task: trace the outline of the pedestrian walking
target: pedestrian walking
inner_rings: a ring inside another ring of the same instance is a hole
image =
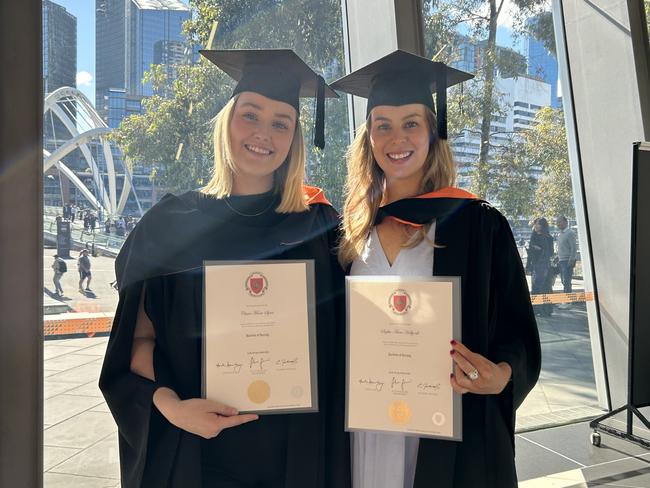
[[[574,269],[577,258],[577,245],[575,232],[568,226],[568,220],[564,215],[557,217],[556,224],[560,231],[557,240],[557,252],[560,275],[563,286],[564,293],[572,293],[572,281]],[[561,304],[558,308],[568,308],[569,304]]]
[[[550,294],[552,291],[552,282],[555,278],[551,269],[551,259],[553,255],[554,248],[553,243],[553,237],[550,235],[548,221],[543,217],[535,220],[529,243],[527,267],[531,272],[532,282],[531,294],[535,295],[540,294]],[[536,313],[543,316],[551,316],[554,306],[550,303],[542,303],[544,304],[535,305]]]
[[[54,254],[54,261],[52,265],[52,268],[54,272],[53,278],[53,282],[55,287],[55,294],[59,296],[64,296],[64,292],[60,280],[62,276],[67,270],[67,265],[64,260],[60,258],[58,254]]]
[[[89,286],[92,278],[91,271],[91,264],[87,249],[83,249],[80,256],[78,260],[78,268],[80,277],[79,284],[79,291],[84,293],[84,289],[83,285],[85,280],[87,280],[86,282],[85,291],[92,291]]]

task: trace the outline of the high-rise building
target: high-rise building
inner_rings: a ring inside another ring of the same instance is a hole
[[[44,97],[62,87],[76,87],[77,58],[77,18],[68,12],[64,7],[49,0],[42,0],[42,53],[43,91]],[[72,137],[70,132],[61,121],[49,111],[43,121],[43,147],[50,152],[54,152],[57,148]],[[52,168],[43,178],[44,201],[61,205],[63,192],[61,184],[65,186],[67,180],[61,178],[56,169]],[[76,112],[74,104],[70,102],[58,102],[59,108],[72,114]],[[68,154],[65,159],[65,163],[73,165],[77,159],[75,154]]]
[[[77,46],[77,19],[63,7],[49,0],[43,0],[42,5],[43,51],[43,86],[45,95],[59,88],[65,86],[76,87],[77,62],[76,58]]]
[[[544,43],[529,35],[526,42],[526,57],[528,66],[527,71],[528,75],[539,79],[551,85],[551,106],[554,108],[562,108],[562,103],[560,95],[558,91],[558,64],[556,55],[552,53],[545,47]],[[532,18],[528,23],[535,22]]]
[[[62,87],[76,87],[77,62],[76,58],[77,48],[77,19],[63,7],[49,0],[44,0],[42,4],[43,52],[43,86],[44,96]],[[70,133],[59,120],[45,120],[44,125],[44,143],[46,148],[53,149],[58,145],[58,141],[68,140]],[[59,104],[63,110],[74,111],[74,106],[63,102]]]
[[[453,59],[450,64],[454,68],[474,74],[478,73],[484,65],[487,40],[476,41],[466,36],[457,35],[453,47]],[[495,68],[495,75],[505,78],[526,74],[526,60],[525,56],[508,47],[500,46],[496,46],[497,57],[500,61]]]
[[[185,52],[185,39],[182,33],[182,23],[190,18],[190,11],[187,5],[178,0],[96,0],[96,109],[110,128],[117,128],[125,117],[142,112],[142,98],[153,94],[151,85],[142,83],[143,75],[154,64],[161,64],[171,80],[176,77],[176,66],[192,59],[197,54]],[[148,208],[156,201],[156,191],[149,178],[152,169],[144,162],[133,168],[133,179],[134,187],[143,208]],[[125,209],[126,213],[135,212],[135,202],[131,196]],[[114,147],[113,160],[120,163],[123,155]]]
[[[108,123],[109,108],[112,99],[121,97],[116,90],[124,90],[124,99],[132,101],[131,105],[135,104],[134,100],[152,94],[151,85],[142,83],[143,74],[155,63],[179,63],[182,59],[181,49],[184,45],[182,30],[182,23],[190,18],[190,12],[188,6],[178,0],[96,0],[96,109]],[[114,101],[111,116],[111,127],[118,118],[115,107],[119,103]],[[128,115],[125,109],[124,116]]]

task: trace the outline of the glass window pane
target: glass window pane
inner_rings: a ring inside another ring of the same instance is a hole
[[[111,486],[119,484],[119,464],[115,423],[96,384],[118,299],[113,262],[129,233],[140,218],[168,192],[177,194],[199,188],[209,180],[213,163],[211,120],[228,100],[234,83],[219,71],[201,62],[198,50],[207,46],[213,26],[219,26],[211,44],[216,48],[292,48],[328,81],[344,73],[340,2],[313,0],[258,2],[210,2],[167,0],[99,0],[90,3],[71,0],[43,0],[43,82],[45,90],[44,135],[44,181],[45,429],[45,484],[72,486],[106,482]],[[327,101],[326,146],[324,152],[312,148],[314,109],[311,99],[301,104],[301,116],[307,151],[307,183],[322,187],[335,206],[341,207],[345,153],[349,132],[345,97],[337,102]],[[221,10],[197,9],[197,4],[218,4]],[[90,262],[91,280],[80,273]],[[79,258],[83,249],[88,249],[88,261]]]
[[[486,16],[469,22],[462,3],[424,1],[426,55],[476,75],[475,79],[452,89],[449,98],[450,141],[457,164],[460,185],[493,203],[509,220],[527,273],[542,342],[543,363],[540,381],[517,412],[517,429],[530,429],[600,413],[594,373],[586,303],[594,297],[583,278],[583,266],[589,266],[581,260],[577,220],[574,202],[570,169],[561,92],[558,83],[558,69],[551,12],[524,6],[516,12],[492,11],[486,6]],[[539,240],[552,242],[552,248],[541,253]],[[490,16],[497,19],[494,32],[490,32]],[[507,21],[513,13],[520,16],[519,22]],[[544,219],[536,232],[534,222],[538,219]]]

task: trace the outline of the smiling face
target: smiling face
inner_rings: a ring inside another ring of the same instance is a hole
[[[376,106],[371,113],[371,122],[370,139],[373,155],[379,166],[383,170],[388,187],[397,183],[419,186],[424,173],[424,166],[429,151],[431,130],[428,124],[424,104],[409,104],[400,106]]]
[[[238,189],[237,193],[257,193],[270,190],[273,184],[273,174],[287,158],[293,139],[296,128],[297,118],[296,110],[289,104],[271,99],[253,92],[242,92],[238,96],[230,124],[230,143],[233,160],[237,170],[233,176],[233,190]]]

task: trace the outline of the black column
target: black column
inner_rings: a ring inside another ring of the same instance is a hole
[[[0,130],[0,487],[39,488],[43,482],[42,443],[43,421],[42,366],[43,362],[42,343],[42,265],[42,107],[43,101],[41,71],[41,0],[36,0],[0,1]]]

